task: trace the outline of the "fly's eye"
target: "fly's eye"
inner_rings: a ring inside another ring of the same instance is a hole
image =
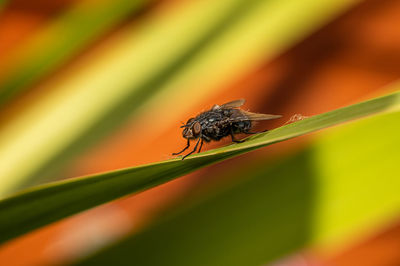
[[[195,122],[197,123],[194,123],[193,128],[193,133],[195,136],[200,134],[201,130],[201,126],[199,122]]]

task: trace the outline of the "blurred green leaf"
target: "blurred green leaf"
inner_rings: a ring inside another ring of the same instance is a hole
[[[400,112],[383,114],[342,126],[320,135],[313,144],[296,154],[269,166],[261,161],[245,167],[239,166],[224,174],[231,179],[240,181],[199,198],[185,199],[185,203],[172,214],[168,214],[140,233],[133,235],[110,247],[76,264],[78,265],[175,265],[210,265],[265,265],[284,256],[303,248],[314,246],[327,249],[339,248],[360,239],[365,239],[366,234],[375,232],[398,217],[400,210],[400,198],[398,194],[400,187],[399,168],[400,152]]]
[[[217,162],[235,156],[281,141],[354,119],[378,113],[399,111],[400,105],[400,91],[389,95],[353,105],[315,116],[248,138],[244,143],[235,144],[209,151],[189,157],[183,161],[178,158],[156,163],[90,176],[48,184],[31,189],[0,201],[0,240],[5,241],[34,229],[78,212],[98,205],[134,192],[138,192],[158,185],[200,168]]]
[[[152,99],[158,98],[159,104],[173,98],[172,91],[177,95],[178,89],[182,98],[185,95],[194,101],[222,87],[231,79],[264,63],[266,59],[276,55],[342,11],[358,1],[339,0],[319,1],[314,0],[292,1],[204,0],[200,1],[185,1],[164,12],[159,12],[147,17],[136,24],[125,28],[102,50],[89,58],[84,58],[76,72],[47,85],[47,94],[33,104],[24,108],[24,112],[4,126],[0,132],[0,196],[19,188],[29,180],[47,177],[71,158],[95,142],[132,116],[144,111],[143,106]],[[191,90],[193,83],[198,83],[201,76],[203,88]],[[74,20],[72,24],[79,28],[81,23]],[[156,97],[163,92],[168,92],[164,98]]]
[[[3,8],[8,1],[6,0],[1,0],[0,3],[0,10]]]
[[[0,106],[1,106],[25,89],[56,69],[72,57],[76,55],[87,46],[129,15],[143,7],[145,3],[151,1],[139,0],[127,0],[97,1],[88,0],[84,1],[78,1],[76,5],[56,19],[47,26],[31,40],[24,44],[25,54],[22,63],[18,64],[13,71],[0,85]]]

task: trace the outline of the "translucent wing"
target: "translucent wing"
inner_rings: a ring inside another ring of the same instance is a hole
[[[254,113],[242,110],[240,110],[240,114],[231,117],[230,120],[231,121],[242,121],[249,120],[256,121],[265,120],[269,120],[276,119],[282,117],[281,115],[264,114],[258,113]]]
[[[221,106],[221,108],[237,108],[241,106],[245,103],[245,99],[239,99],[237,100],[236,100],[226,103]]]
[[[255,113],[251,113],[246,115],[251,120],[269,120],[276,119],[282,117],[281,115],[264,114]]]

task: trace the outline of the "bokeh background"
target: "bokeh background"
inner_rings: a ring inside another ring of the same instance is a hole
[[[384,87],[400,78],[400,0],[331,1],[303,0],[299,1],[179,0],[149,0],[133,1],[115,0],[49,1],[10,0],[0,3],[0,123],[1,197],[31,185],[58,179],[70,178],[168,159],[185,145],[179,126],[190,117],[212,106],[239,98],[247,99],[245,108],[254,112],[282,114],[284,119],[258,124],[257,130],[281,126],[295,114],[310,116],[383,94],[387,91]],[[150,190],[112,202],[66,219],[8,242],[0,247],[0,265],[50,265],[73,262],[128,235],[136,234],[191,199],[207,198],[210,193],[252,176],[258,166],[289,158],[310,146],[318,134],[313,134],[256,151],[201,170]],[[271,265],[400,265],[400,220],[393,219],[390,222],[349,238],[331,251],[317,246],[305,247],[281,258]],[[227,144],[227,140],[205,145],[209,149]]]

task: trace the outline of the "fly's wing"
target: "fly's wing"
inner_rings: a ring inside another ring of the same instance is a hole
[[[239,111],[237,115],[233,115],[229,120],[232,122],[241,121],[251,120],[252,121],[269,120],[276,119],[282,117],[281,115],[264,114],[258,113],[254,113],[242,110]]]
[[[224,104],[220,106],[222,107],[221,108],[229,109],[230,108],[237,108],[241,106],[245,103],[245,99],[237,99],[239,100],[235,100]]]

